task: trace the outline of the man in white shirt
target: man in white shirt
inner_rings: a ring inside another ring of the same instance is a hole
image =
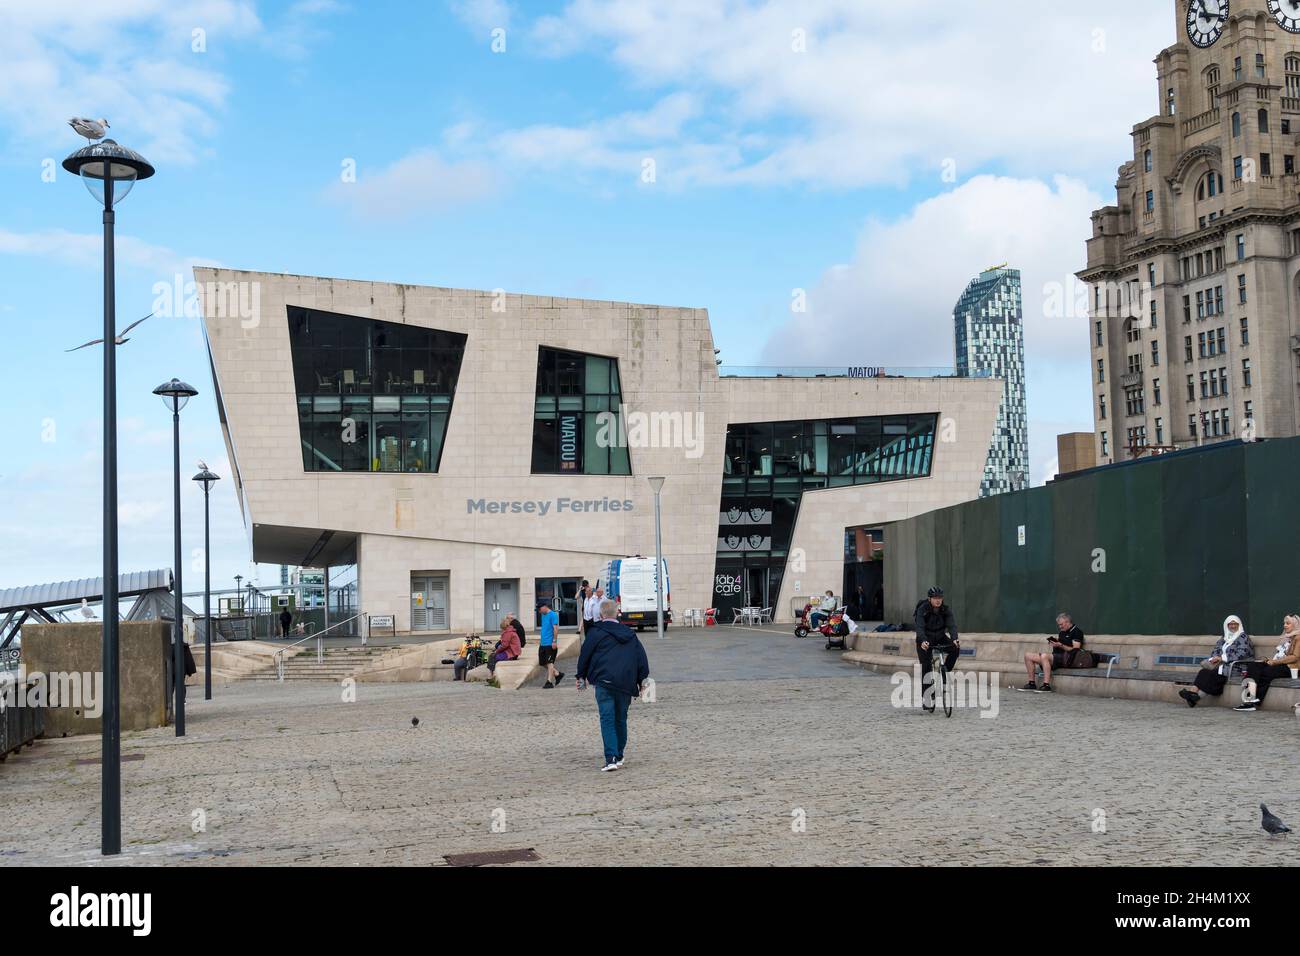
[[[600,605],[604,597],[603,588],[597,586],[591,593],[584,605],[583,614],[584,624],[583,628],[584,632],[588,629],[590,625],[600,620]]]

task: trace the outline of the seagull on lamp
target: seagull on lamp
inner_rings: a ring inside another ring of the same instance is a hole
[[[111,124],[104,118],[94,119],[79,117],[74,117],[68,120],[68,124],[80,135],[86,138],[92,143],[103,138]]]
[[[152,312],[141,319],[134,322],[118,333],[114,340],[114,345],[121,345],[130,340],[125,337],[127,333],[153,315]],[[71,352],[96,344],[101,344],[104,340],[100,338],[88,342],[71,349],[64,351]]]

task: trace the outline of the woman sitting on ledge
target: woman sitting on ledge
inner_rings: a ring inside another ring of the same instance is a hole
[[[1266,661],[1250,661],[1245,664],[1242,692],[1242,703],[1233,709],[1240,712],[1252,712],[1259,709],[1273,680],[1291,678],[1293,669],[1300,668],[1300,616],[1288,615],[1284,620],[1284,629],[1272,660]]]
[[[499,661],[518,659],[521,653],[521,648],[518,635],[511,623],[511,618],[509,614],[500,621],[501,632],[499,640],[488,662],[489,672],[495,675],[495,667]]]
[[[1190,707],[1194,707],[1200,702],[1202,693],[1221,697],[1233,664],[1254,658],[1254,650],[1240,618],[1231,614],[1225,619],[1223,635],[1216,644],[1210,658],[1205,660],[1194,681],[1195,690],[1183,689],[1178,692]]]

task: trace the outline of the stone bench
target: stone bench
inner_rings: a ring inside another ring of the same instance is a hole
[[[515,690],[527,686],[544,684],[546,671],[538,662],[539,647],[531,634],[520,658],[516,660],[498,662],[496,666],[496,678],[500,688]],[[581,644],[577,634],[567,633],[558,636],[557,668],[566,671],[566,678],[572,677],[573,666],[561,667],[560,661],[569,661],[575,665]],[[489,681],[493,677],[485,664],[467,673],[467,679],[474,681]]]
[[[1089,669],[1053,668],[1052,686],[1056,692],[1115,699],[1158,700],[1187,707],[1177,691],[1192,684],[1199,667],[1191,664],[1177,667],[1155,666],[1155,660],[1169,655],[1200,661],[1214,643],[1203,638],[1180,636],[1168,638],[1129,635],[1088,637],[1088,647],[1099,659],[1099,666]],[[959,669],[1000,674],[1005,679],[1000,681],[1007,690],[1021,687],[1027,679],[1022,658],[1025,652],[1040,653],[1046,644],[1045,636],[1019,635],[962,634]],[[917,665],[914,632],[860,632],[851,638],[850,647],[842,656],[844,660],[886,674]],[[1283,679],[1272,682],[1262,710],[1291,712],[1300,701],[1300,680]],[[1240,704],[1240,674],[1234,673],[1222,697],[1204,697],[1202,703],[1230,707]]]

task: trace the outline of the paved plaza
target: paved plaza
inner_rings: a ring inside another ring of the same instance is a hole
[[[1300,727],[1290,716],[1001,690],[996,718],[960,708],[951,719],[891,706],[891,678],[843,664],[818,641],[796,641],[787,631],[723,628],[644,635],[656,682],[654,703],[633,703],[627,767],[604,775],[593,694],[572,689],[503,691],[475,683],[357,685],[357,701],[345,704],[337,685],[252,682],[219,686],[206,704],[192,688],[184,740],[167,727],[124,737],[123,862],[141,864],[444,864],[446,854],[530,848],[547,864],[950,864],[1289,864],[1300,858],[1300,845],[1267,838],[1258,828],[1260,800],[1293,824],[1300,823],[1300,793],[1293,754]],[[9,864],[99,863],[99,777],[97,737],[43,741],[0,766],[6,801],[0,856]],[[199,810],[206,828],[193,832]]]

